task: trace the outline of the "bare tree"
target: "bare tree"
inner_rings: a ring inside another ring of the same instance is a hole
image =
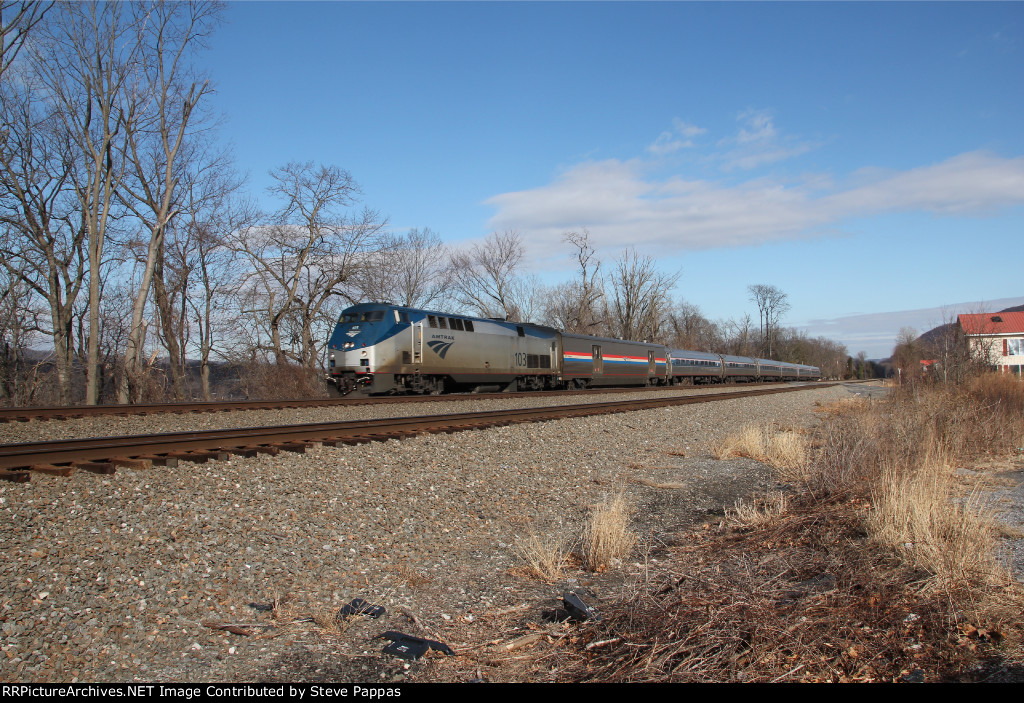
[[[922,350],[918,339],[918,335],[915,329],[910,327],[903,327],[897,336],[896,343],[892,355],[892,362],[897,371],[900,383],[917,380],[921,373]]]
[[[134,81],[141,68],[138,18],[132,15],[130,4],[93,1],[62,4],[60,13],[46,28],[44,41],[39,43],[34,64],[53,104],[75,165],[68,174],[85,232],[89,277],[88,332],[86,336],[86,403],[96,404],[99,392],[100,358],[100,292],[104,271],[104,250],[109,226],[116,209],[115,193],[123,177],[124,135],[133,127],[143,96],[135,89]]]
[[[463,308],[482,317],[492,317],[520,321],[523,295],[529,293],[529,286],[524,286],[517,278],[524,254],[524,250],[520,236],[514,231],[508,230],[504,232],[494,232],[481,244],[475,244],[467,250],[452,253],[450,267],[450,285],[456,300]]]
[[[611,325],[613,334],[623,339],[657,341],[661,340],[666,327],[666,318],[671,302],[670,293],[681,275],[681,270],[671,275],[657,271],[653,258],[641,255],[634,249],[627,249],[617,261],[611,274],[612,294],[610,298]]]
[[[253,335],[259,340],[265,331],[267,341],[258,343],[260,348],[271,352],[278,364],[285,364],[290,358],[311,369],[315,367],[321,347],[313,330],[316,324],[326,324],[323,313],[336,288],[350,279],[358,263],[379,244],[379,238],[386,226],[386,220],[377,212],[367,209],[355,214],[348,211],[359,195],[359,188],[348,172],[334,166],[317,166],[309,162],[289,164],[270,173],[275,182],[268,190],[282,200],[283,205],[269,224],[245,228],[232,236],[232,246],[246,257],[252,268],[243,288],[253,322],[264,330]]]
[[[0,77],[4,74],[11,66],[25,43],[29,33],[34,30],[53,6],[54,2],[41,2],[37,0],[0,0]]]
[[[352,290],[348,296],[350,302],[373,301],[413,307],[429,307],[439,299],[444,289],[444,274],[446,270],[447,252],[439,236],[429,228],[413,228],[403,235],[384,235],[378,249],[368,252],[356,269],[352,283]]]
[[[749,299],[757,305],[759,313],[759,337],[761,345],[764,346],[766,335],[765,329],[766,329],[765,319],[768,305],[768,298],[772,287],[764,284],[753,284],[748,286]]]
[[[824,337],[808,338],[806,334],[791,328],[780,328],[778,331],[775,352],[772,358],[789,362],[817,366],[825,378],[842,378],[847,364],[848,354],[845,346]]]
[[[774,286],[762,284],[747,286],[751,301],[757,305],[759,312],[760,334],[760,345],[759,354],[772,358],[773,348],[781,318],[790,308],[787,294]]]
[[[37,384],[31,381],[33,366],[26,356],[34,336],[40,329],[39,323],[40,313],[33,301],[33,291],[25,282],[25,278],[16,270],[0,269],[0,404],[22,405],[30,402],[34,394]]]
[[[754,338],[754,333],[752,329],[752,322],[749,314],[744,314],[743,317],[733,320],[727,320],[721,324],[726,333],[723,350],[731,354],[743,356],[757,356],[757,342]]]
[[[774,289],[769,296],[765,319],[767,336],[767,356],[772,359],[774,345],[779,330],[782,317],[791,309],[787,294],[778,289]]]
[[[198,355],[202,398],[211,400],[210,367],[212,355],[225,356],[237,337],[237,290],[241,277],[236,270],[238,255],[228,244],[230,233],[250,227],[258,215],[251,203],[237,198],[236,194],[242,183],[226,161],[215,161],[183,187],[181,212],[175,218],[167,244],[167,309],[173,317],[171,325],[161,322],[161,336],[169,350],[173,346],[166,343],[167,336],[175,336],[183,370],[187,349]]]
[[[202,154],[195,133],[204,127],[198,113],[201,102],[212,90],[209,80],[197,74],[190,62],[192,53],[219,21],[219,3],[194,1],[188,2],[158,2],[138,8],[147,14],[139,20],[144,72],[136,90],[145,94],[148,100],[139,110],[132,125],[125,129],[127,167],[132,176],[123,181],[123,201],[140,221],[148,234],[143,272],[132,308],[131,325],[119,398],[120,402],[136,401],[139,394],[132,392],[132,384],[141,372],[143,357],[143,319],[150,288],[154,288],[162,325],[171,329],[175,323],[164,274],[165,241],[169,224],[181,208],[179,186],[190,177],[189,168]],[[163,337],[168,347],[173,388],[177,398],[184,395],[183,351],[173,331]]]
[[[581,231],[568,231],[563,236],[563,241],[574,247],[578,266],[576,278],[548,290],[547,304],[545,310],[545,320],[550,324],[571,333],[588,334],[598,333],[606,323],[604,315],[603,284],[600,274],[601,261],[596,257],[596,252],[589,240],[589,233],[585,228]]]
[[[718,326],[702,314],[698,306],[684,301],[680,301],[668,312],[668,319],[672,333],[671,346],[690,350],[710,352],[718,351],[722,349],[723,344]]]
[[[0,145],[0,223],[7,229],[0,241],[0,265],[19,278],[45,300],[49,308],[48,334],[52,335],[57,381],[57,400],[64,405],[72,402],[73,333],[72,324],[75,303],[86,281],[85,244],[86,230],[69,185],[73,161],[52,104],[39,96],[39,88],[30,71],[14,69],[19,74],[17,80],[5,80],[0,88],[0,118],[5,126],[5,137]]]

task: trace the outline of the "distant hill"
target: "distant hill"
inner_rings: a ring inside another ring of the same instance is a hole
[[[950,333],[957,322],[953,322],[940,325],[925,332],[918,337],[917,341],[925,345],[933,345],[938,343]],[[1024,311],[1024,305],[1018,305],[994,312],[1019,312]]]

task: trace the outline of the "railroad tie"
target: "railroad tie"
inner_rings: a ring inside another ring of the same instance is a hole
[[[140,455],[135,459],[150,461],[153,466],[161,466],[169,468],[177,468],[179,459],[165,455]]]
[[[4,480],[12,482],[22,483],[29,482],[31,473],[30,471],[18,470],[2,470],[0,473],[0,480]]]
[[[71,475],[77,470],[72,466],[59,466],[48,464],[37,464],[30,467],[31,471],[36,471],[42,474],[66,477]]]
[[[255,457],[261,454],[266,454],[274,457],[280,453],[280,449],[274,446],[262,445],[256,445],[254,446],[245,446],[233,449],[230,451],[234,454],[245,457]]]
[[[307,446],[304,442],[289,442],[276,445],[282,450],[297,453],[305,453]]]
[[[134,469],[148,469],[153,467],[153,460],[146,458],[115,457],[108,460],[109,462],[116,467],[120,467]]]
[[[81,461],[79,462],[71,462],[74,468],[99,474],[110,475],[116,473],[116,468],[109,462],[99,462]]]
[[[211,460],[224,460],[230,457],[230,452],[220,450],[214,450],[210,451],[187,451],[169,452],[167,456],[175,459],[197,463],[205,463]]]

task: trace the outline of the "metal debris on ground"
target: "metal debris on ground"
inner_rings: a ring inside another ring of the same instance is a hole
[[[583,601],[575,592],[568,592],[562,595],[563,602],[570,619],[581,622],[589,620],[600,621],[601,619],[600,615]]]
[[[568,620],[583,622],[590,620],[597,622],[601,620],[600,615],[583,601],[575,592],[567,592],[560,597],[564,607],[547,610],[542,612],[542,619],[551,622],[562,622]]]
[[[386,609],[382,606],[369,603],[361,598],[355,598],[341,609],[337,615],[337,619],[343,619],[355,615],[366,615],[376,620],[387,613]]]
[[[419,660],[430,648],[453,657],[456,653],[446,644],[438,641],[420,638],[394,631],[388,631],[377,637],[391,640],[390,644],[384,647],[382,651],[407,660]]]

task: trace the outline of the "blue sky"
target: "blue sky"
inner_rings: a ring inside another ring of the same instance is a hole
[[[516,229],[527,243],[532,270],[555,283],[571,268],[560,233],[587,226],[607,265],[632,244],[668,270],[683,269],[676,292],[714,319],[756,314],[746,286],[766,282],[788,292],[792,308],[785,323],[835,338],[872,357],[887,356],[902,325],[926,329],[947,313],[1024,303],[1024,3],[568,3],[234,2],[203,60],[218,87],[214,107],[226,117],[223,129],[253,194],[262,199],[268,171],[291,160],[312,160],[347,168],[362,186],[365,204],[387,213],[395,230],[428,226],[452,244],[480,238],[495,230]]]

